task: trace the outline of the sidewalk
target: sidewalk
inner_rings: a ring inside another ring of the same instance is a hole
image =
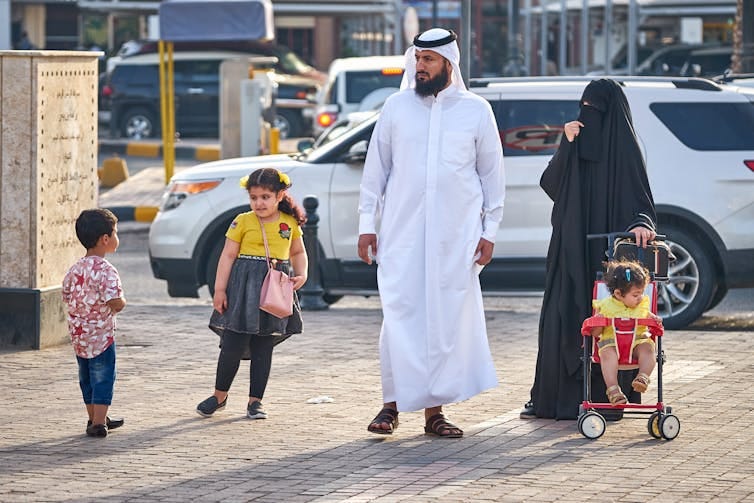
[[[579,435],[574,421],[520,420],[517,413],[528,397],[536,356],[536,331],[540,298],[485,298],[491,346],[501,385],[445,411],[466,432],[462,440],[425,437],[421,413],[401,413],[401,424],[393,436],[370,435],[365,427],[381,406],[377,340],[381,316],[377,299],[345,298],[327,311],[305,313],[305,331],[277,347],[265,405],[270,418],[261,422],[244,419],[249,364],[243,361],[225,411],[205,420],[193,408],[212,391],[218,339],[206,327],[211,305],[130,305],[119,317],[118,376],[112,414],[125,416],[126,425],[100,440],[84,436],[85,417],[76,380],[76,362],[68,345],[41,351],[0,353],[3,413],[0,441],[0,501],[300,501],[666,501],[751,501],[754,496],[754,368],[751,357],[751,332],[678,331],[666,334],[665,399],[682,423],[679,437],[670,442],[649,437],[646,418],[609,423],[605,436],[592,442]],[[307,398],[333,397],[334,403],[307,404]],[[656,401],[655,378],[646,400]]]
[[[154,157],[156,166],[144,169],[135,174],[113,188],[100,193],[98,206],[111,209],[121,222],[151,223],[157,212],[162,194],[166,185],[164,168],[162,164],[161,141],[128,142],[119,140],[100,140],[100,153],[107,153],[146,157]],[[220,159],[220,146],[211,140],[192,140],[176,146],[176,158],[193,159],[199,163]],[[280,146],[281,152],[291,152],[295,150],[298,139],[281,140]],[[176,166],[174,172],[177,173],[186,168],[181,166]]]

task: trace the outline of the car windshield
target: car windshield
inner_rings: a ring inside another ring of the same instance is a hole
[[[371,131],[380,114],[375,115],[364,121],[357,124],[350,130],[340,135],[335,139],[331,140],[320,146],[309,150],[297,156],[297,159],[309,162],[316,163],[327,156],[336,151],[343,149],[347,150],[355,142],[355,138],[362,136],[366,130],[370,131],[366,139],[368,140],[371,135]]]
[[[311,67],[303,61],[291,50],[284,46],[278,46],[275,50],[275,55],[278,59],[279,66],[287,73],[295,75],[305,73],[311,70]]]

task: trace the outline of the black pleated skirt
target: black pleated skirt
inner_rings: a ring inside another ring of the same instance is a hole
[[[214,309],[208,327],[221,337],[221,347],[223,337],[236,337],[258,335],[275,337],[275,346],[290,336],[303,332],[303,323],[298,298],[294,291],[293,315],[281,319],[259,309],[261,286],[268,270],[265,257],[256,257],[240,256],[233,264],[226,290],[228,306],[225,312],[221,314]],[[289,274],[290,268],[288,261],[277,261],[276,268]]]

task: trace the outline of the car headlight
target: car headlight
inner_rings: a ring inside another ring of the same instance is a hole
[[[205,192],[214,188],[220,184],[223,180],[206,180],[204,181],[180,182],[171,182],[166,189],[162,196],[160,207],[160,211],[167,211],[178,207],[189,195],[193,195]]]

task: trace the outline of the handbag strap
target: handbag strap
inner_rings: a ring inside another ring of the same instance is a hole
[[[265,248],[266,258],[268,269],[272,269],[269,249],[265,231],[264,224],[259,216],[255,212],[255,215],[259,222],[263,238]]]

